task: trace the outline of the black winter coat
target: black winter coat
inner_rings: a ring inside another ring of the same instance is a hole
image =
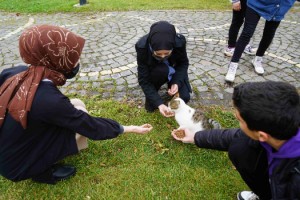
[[[150,73],[153,68],[158,64],[158,61],[153,57],[149,47],[148,34],[138,40],[135,47],[137,54],[138,76],[138,81],[147,99],[149,99],[154,105],[158,107],[159,105],[163,104],[163,101],[159,95],[156,89],[150,80]],[[186,40],[184,36],[180,34],[177,34],[175,40],[175,46],[169,59],[168,60],[171,66],[173,66],[176,71],[171,80],[169,84],[177,84],[179,88],[185,83],[190,87],[188,80],[188,74],[187,69],[188,71],[189,61],[187,56],[186,47]]]
[[[19,122],[15,121],[8,112],[3,124],[0,128],[0,174],[10,180],[17,181],[30,178],[43,172],[53,165],[53,164],[67,156],[78,153],[75,137],[75,132],[94,140],[101,140],[114,138],[123,132],[123,126],[114,120],[92,116],[82,111],[75,108],[67,97],[61,93],[57,87],[51,81],[41,81],[34,98],[30,112],[28,114],[27,125],[27,129],[23,129]],[[2,71],[0,75],[0,87],[5,80],[14,75],[27,69],[27,66],[19,66],[14,68],[10,68]]]
[[[241,142],[241,140],[248,140],[248,146],[242,146],[242,148],[254,148],[257,150],[251,152],[256,152],[255,155],[244,155],[248,163],[244,163],[251,168],[247,169],[250,171],[255,171],[256,166],[266,166],[266,169],[259,169],[259,170],[267,172],[269,168],[263,163],[267,163],[267,159],[264,147],[257,141],[253,140],[244,134],[241,129],[230,129],[220,130],[214,129],[216,130],[209,130],[201,131],[197,132],[194,138],[195,139],[195,143],[198,147],[218,150],[225,151],[243,151],[243,149],[232,148],[233,146],[240,147],[237,143]],[[271,190],[272,199],[275,200],[300,199],[300,158],[293,159],[285,159],[280,162],[274,169],[271,177],[269,177],[269,181]],[[239,170],[238,166],[236,170]]]

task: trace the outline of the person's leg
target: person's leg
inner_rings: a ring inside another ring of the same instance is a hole
[[[224,55],[231,57],[233,55],[235,48],[236,42],[240,28],[244,22],[245,13],[246,9],[246,0],[242,0],[240,1],[241,5],[241,10],[239,11],[232,10],[232,19],[231,24],[229,29],[228,38],[228,43],[224,51]]]
[[[264,56],[265,51],[267,50],[271,43],[275,35],[277,29],[280,23],[280,21],[266,21],[264,29],[262,38],[259,45],[256,55],[256,56],[260,56],[260,57]]]
[[[264,73],[264,69],[262,63],[264,54],[267,49],[270,45],[275,35],[275,33],[280,23],[280,21],[266,21],[264,29],[262,38],[260,42],[258,50],[257,50],[255,58],[252,61],[255,71],[258,74],[262,74]]]
[[[162,85],[163,85],[168,81],[168,77],[169,69],[167,65],[163,63],[159,63],[158,65],[151,70],[150,75],[150,81],[154,86],[157,92],[160,89]],[[145,103],[145,108],[148,112],[152,112],[156,109],[157,109],[150,100],[146,98]]]
[[[238,66],[238,63],[241,57],[241,56],[254,33],[254,32],[259,21],[260,17],[254,10],[248,7],[247,7],[246,11],[244,27],[242,32],[236,44],[236,45],[230,64],[229,62],[228,71],[225,77],[225,81],[232,82],[234,82],[235,77]]]
[[[42,162],[38,165],[34,165],[36,166],[30,170],[32,171],[28,172],[31,175],[29,176],[33,181],[41,183],[52,184],[56,184],[57,181],[64,180],[76,174],[76,169],[74,166],[51,163],[45,164],[45,162]],[[76,135],[75,135],[78,151],[79,151],[88,147],[87,138],[76,133]],[[81,100],[77,99],[72,99],[70,100],[74,107],[85,112],[87,112],[85,105]],[[35,172],[42,168],[46,168],[46,169],[39,173]],[[66,156],[62,156],[59,160],[64,157]]]
[[[232,15],[232,21],[229,29],[228,48],[235,47],[237,39],[237,38],[240,28],[244,22],[245,15],[247,6],[246,4],[246,0],[242,0],[240,1],[241,5],[241,9],[242,10],[238,11],[233,10]]]
[[[236,142],[231,145],[228,151],[229,157],[235,167],[240,174],[242,178],[251,190],[258,196],[259,196],[260,200],[268,199],[272,199],[270,186],[269,182],[268,169],[267,157],[266,152],[261,146],[257,147],[249,145],[249,139],[243,139]]]
[[[260,17],[254,10],[248,7],[247,8],[245,18],[245,20],[244,27],[240,36],[236,44],[235,50],[232,58],[231,61],[232,62],[238,63],[244,50],[246,46],[249,42],[255,31],[257,25],[259,21]]]
[[[75,136],[78,149],[80,151],[84,149],[88,148],[88,144],[87,139],[86,137],[81,135],[77,133],[76,134]],[[89,112],[86,109],[86,107],[84,103],[79,99],[72,99],[70,100],[71,102],[74,106],[76,108],[79,110],[81,110],[87,113]]]
[[[166,83],[168,80],[169,69],[167,65],[163,63],[159,63],[158,65],[151,70],[150,75],[150,79],[151,83],[155,86],[156,90],[158,91],[162,85]]]

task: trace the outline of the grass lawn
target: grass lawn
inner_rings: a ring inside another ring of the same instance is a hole
[[[38,0],[0,0],[0,10],[12,12],[33,13],[73,12],[92,11],[115,11],[138,10],[150,10],[173,9],[192,9],[199,10],[197,9],[212,10],[221,10],[230,9],[230,4],[228,0],[162,0],[121,0],[87,0],[88,4],[82,7],[78,8],[74,8],[73,5],[78,4],[79,0]]]
[[[148,135],[124,134],[115,139],[102,141],[89,141],[89,148],[77,155],[69,157],[61,162],[75,165],[77,169],[77,176],[54,185],[37,184],[29,180],[16,183],[0,178],[0,199],[80,199],[172,199],[200,199],[211,200],[220,199],[224,200],[234,199],[237,192],[247,188],[230,162],[225,152],[201,149],[192,144],[184,144],[172,139],[170,133],[173,128],[177,128],[174,118],[164,118],[158,112],[152,113],[146,113],[143,108],[139,108],[132,103],[123,103],[107,100],[101,100],[97,97],[85,98],[80,97],[87,105],[88,109],[92,115],[110,118],[114,119],[125,125],[149,123],[155,127]],[[204,108],[207,115],[219,121],[225,127],[237,127],[238,123],[230,110],[225,110],[219,107]]]

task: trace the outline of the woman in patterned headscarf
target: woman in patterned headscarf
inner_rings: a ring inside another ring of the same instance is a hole
[[[147,125],[137,126],[123,126],[114,120],[102,118],[93,117],[88,114],[82,101],[75,99],[70,101],[67,97],[62,94],[57,87],[65,84],[66,79],[73,78],[79,70],[79,60],[85,41],[83,38],[61,27],[46,25],[42,25],[29,28],[20,36],[19,43],[20,54],[24,62],[30,66],[20,66],[4,70],[0,75],[0,174],[10,180],[17,181],[31,178],[36,181],[46,183],[54,184],[58,181],[75,174],[75,167],[66,165],[53,165],[58,161],[69,155],[77,153],[82,149],[87,148],[87,138],[98,140],[110,139],[115,137],[124,132],[148,133],[153,127]]]
[[[170,117],[174,115],[169,110],[161,96],[158,94],[158,90],[166,83],[168,83],[168,96],[172,96],[178,92],[180,96],[186,103],[190,100],[191,87],[188,78],[188,71],[189,62],[186,50],[186,42],[185,37],[181,34],[177,34],[174,26],[168,22],[164,21],[160,21],[151,25],[149,34],[145,35],[139,39],[135,46],[137,54],[138,74],[138,81],[145,95],[145,108],[148,112],[152,112],[158,108],[161,114],[166,117]]]

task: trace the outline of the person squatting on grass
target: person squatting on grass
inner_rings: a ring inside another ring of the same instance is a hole
[[[245,182],[253,192],[243,191],[238,194],[238,199],[250,199],[250,197],[259,197],[260,200],[271,199],[300,199],[300,104],[299,95],[295,87],[287,83],[281,82],[268,81],[266,82],[252,82],[240,84],[234,88],[233,97],[232,97],[235,110],[235,115],[240,124],[240,129],[220,129],[200,131],[194,134],[185,129],[185,138],[178,138],[173,131],[172,136],[177,140],[187,143],[195,143],[198,147],[218,150],[227,151],[230,159]]]
[[[240,58],[250,40],[253,35],[261,16],[266,20],[262,38],[259,44],[256,54],[255,58],[252,60],[252,64],[256,73],[260,75],[264,74],[264,69],[262,65],[262,59],[266,51],[270,45],[275,35],[275,33],[280,23],[284,16],[293,5],[296,0],[279,0],[275,1],[267,0],[247,0],[247,7],[246,11],[244,27],[240,36],[236,44],[234,52],[228,67],[228,71],[225,77],[225,81],[230,82],[234,82],[236,72]]]
[[[88,147],[87,138],[95,140],[102,140],[114,138],[125,132],[131,132],[143,134],[148,132],[152,129],[151,125],[145,124],[141,126],[123,126],[113,120],[89,115],[83,102],[78,99],[69,100],[57,87],[65,84],[67,79],[73,78],[79,70],[80,66],[79,61],[85,41],[83,38],[61,27],[46,25],[30,27],[22,33],[19,40],[19,48],[21,57],[29,66],[20,66],[4,70],[0,75],[0,174],[9,180],[16,181],[31,179],[38,182],[53,184],[60,180],[65,179],[76,173],[75,167],[68,165],[58,165],[57,162],[69,155],[75,154]]]
[[[180,97],[187,103],[190,99],[191,87],[188,78],[188,71],[189,62],[186,50],[186,40],[184,36],[180,34],[177,34],[174,26],[168,22],[164,21],[160,21],[151,25],[150,32],[139,39],[135,46],[137,54],[138,74],[138,81],[145,95],[145,108],[148,112],[152,112],[158,108],[161,114],[166,117],[171,117],[173,114],[164,103],[158,92],[163,84],[168,83],[168,96],[172,97],[175,93],[179,92]]]

